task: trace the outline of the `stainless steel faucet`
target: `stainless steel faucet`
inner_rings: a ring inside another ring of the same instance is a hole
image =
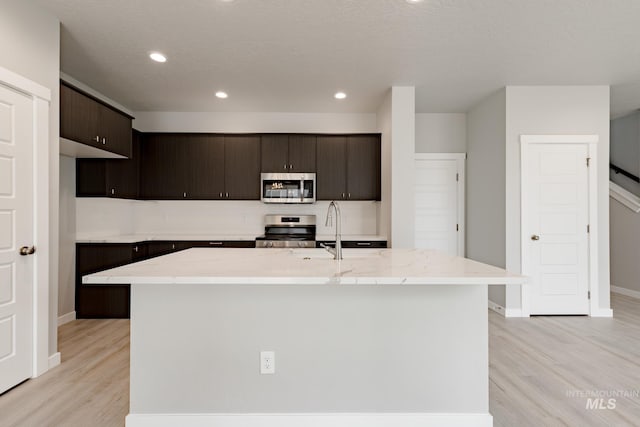
[[[339,206],[337,202],[331,201],[328,207],[326,219],[325,226],[332,226],[332,222],[333,218],[332,213],[332,207],[335,212],[336,216],[335,248],[326,245],[322,245],[327,251],[334,255],[334,260],[339,260],[343,259],[342,255],[341,234],[341,215]]]

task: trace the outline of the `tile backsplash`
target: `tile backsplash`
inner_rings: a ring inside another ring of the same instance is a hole
[[[317,218],[317,234],[332,234],[333,227],[325,227],[325,218],[329,201],[319,201],[314,204],[295,204],[291,205],[265,204],[258,201],[135,201],[101,198],[76,198],[77,234],[84,236],[131,234],[229,234],[246,234],[258,236],[264,232],[264,214],[315,214]],[[350,234],[373,235],[377,234],[377,212],[380,202],[366,201],[339,201],[342,214],[342,233],[346,235]]]

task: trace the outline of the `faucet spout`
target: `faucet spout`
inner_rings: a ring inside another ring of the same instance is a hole
[[[343,259],[342,255],[341,234],[341,214],[339,206],[336,201],[331,201],[328,207],[325,225],[329,226],[332,225],[332,211],[335,211],[336,220],[335,233],[335,248],[324,246],[326,250],[333,254],[335,260],[339,260]]]

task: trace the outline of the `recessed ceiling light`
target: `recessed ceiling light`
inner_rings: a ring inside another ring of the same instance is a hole
[[[424,0],[406,0],[407,3],[412,4],[420,3]]]
[[[215,96],[222,99],[226,99],[228,96],[227,92],[219,91],[215,93]]]
[[[333,96],[337,99],[344,99],[348,96],[343,92],[338,92]]]
[[[167,58],[162,54],[158,52],[153,52],[149,55],[151,59],[157,62],[163,63],[167,61]]]

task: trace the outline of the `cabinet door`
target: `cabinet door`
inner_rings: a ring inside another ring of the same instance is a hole
[[[131,118],[121,113],[102,104],[99,104],[99,114],[98,118],[99,128],[99,133],[102,145],[102,149],[122,155],[126,157],[130,157],[131,153],[132,129]]]
[[[288,156],[289,138],[285,135],[262,135],[261,140],[261,172],[285,173],[289,171],[289,161]]]
[[[121,159],[105,160],[106,164],[106,194],[108,197],[129,199],[137,199],[139,195],[140,165],[140,141],[141,137],[140,132],[134,130],[132,138],[132,149],[129,159]]]
[[[185,140],[185,135],[175,134],[147,134],[143,137],[141,149],[141,185],[140,190],[142,199],[159,200],[172,200],[185,199],[187,195],[187,172],[190,166],[188,163],[186,153],[181,144]]]
[[[260,200],[260,137],[248,135],[225,135],[225,198],[237,200]]]
[[[107,195],[106,172],[106,161],[103,159],[76,159],[76,197],[104,197]]]
[[[289,170],[293,172],[298,172],[311,173],[316,172],[316,136],[312,135],[289,135]]]
[[[187,157],[187,199],[198,199],[203,200],[220,199],[224,194],[224,181],[225,177],[224,166],[224,137],[219,135],[197,134],[187,135],[181,150],[184,149]]]
[[[99,147],[103,144],[99,143],[98,122],[99,110],[98,105],[95,101],[64,84],[60,84],[60,136],[64,138],[85,144]]]
[[[77,244],[76,249],[76,312],[78,318],[129,318],[129,308],[130,292],[129,285],[103,285],[99,284],[85,285],[81,283],[83,275],[130,263],[132,259],[132,244]]]
[[[347,137],[347,199],[356,200],[380,200],[380,138],[376,135],[356,135]]]
[[[152,241],[147,243],[147,257],[150,258],[159,256],[171,253],[177,251],[181,249],[179,242],[167,241]]]
[[[327,200],[342,199],[346,198],[346,136],[318,136],[316,149],[317,155],[317,175],[316,179],[317,195],[317,200]]]

